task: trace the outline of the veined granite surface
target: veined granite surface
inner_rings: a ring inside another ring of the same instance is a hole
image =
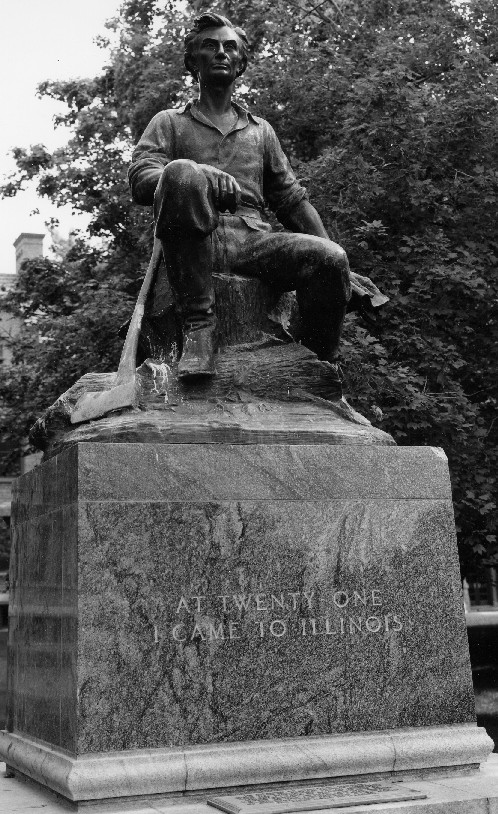
[[[12,525],[11,586],[9,612],[9,630],[7,728],[18,728],[48,742],[70,750],[76,750],[77,687],[78,569],[78,505],[70,502],[46,513],[35,515],[31,521]]]
[[[473,698],[446,460],[440,450],[426,448],[265,445],[243,446],[201,445],[82,444],[61,454],[19,480],[14,516],[15,552],[12,575],[11,669],[12,691],[9,728],[78,754],[117,750],[202,744],[464,723],[474,720]]]

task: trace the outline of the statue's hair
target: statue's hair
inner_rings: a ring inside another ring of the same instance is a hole
[[[184,40],[185,51],[184,52],[184,63],[186,68],[191,74],[196,82],[198,79],[198,72],[191,66],[191,58],[194,48],[194,43],[198,35],[204,30],[210,28],[218,28],[226,26],[233,29],[239,38],[242,44],[242,64],[237,76],[241,76],[246,71],[249,45],[246,33],[242,28],[233,25],[230,20],[223,16],[214,12],[207,11],[198,17],[194,19],[192,27],[187,33]]]

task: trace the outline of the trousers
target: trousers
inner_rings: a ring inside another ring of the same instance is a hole
[[[346,307],[351,295],[349,266],[346,254],[342,248],[328,239],[305,234],[273,231],[270,224],[262,220],[261,213],[248,207],[240,207],[234,215],[222,214],[216,209],[210,185],[203,172],[195,162],[181,159],[173,161],[165,167],[157,187],[154,202],[155,234],[162,244],[168,277],[185,333],[216,325],[215,300],[212,276],[214,272],[233,273],[258,278],[276,291],[296,291],[302,327],[301,341],[321,359],[332,362],[336,359]]]

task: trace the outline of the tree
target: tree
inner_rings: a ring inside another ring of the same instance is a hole
[[[9,565],[10,542],[9,537],[9,527],[4,518],[0,518],[0,570],[4,570],[8,569]]]
[[[239,91],[242,101],[273,124],[332,236],[347,249],[354,271],[369,275],[391,298],[381,324],[364,325],[355,315],[349,316],[343,343],[343,360],[350,401],[401,443],[442,445],[449,457],[463,567],[470,570],[477,554],[486,561],[496,556],[496,502],[497,427],[494,418],[498,396],[494,350],[497,338],[497,298],[495,216],[498,191],[497,120],[498,7],[494,0],[322,0],[233,0],[160,5],[150,0],[126,0],[112,25],[120,41],[110,49],[108,66],[93,80],[42,83],[39,94],[66,101],[69,112],[59,121],[73,128],[68,145],[50,155],[43,146],[15,150],[18,172],[3,186],[3,195],[15,194],[27,179],[37,178],[39,193],[92,215],[89,234],[105,239],[105,247],[97,252],[82,238],[62,262],[32,261],[22,273],[18,289],[8,296],[11,309],[27,320],[26,334],[16,350],[9,380],[0,387],[0,396],[19,417],[14,431],[21,436],[38,412],[88,369],[115,369],[119,349],[114,330],[132,308],[132,295],[143,272],[151,242],[150,213],[131,204],[125,176],[131,146],[155,112],[182,104],[192,93],[191,80],[182,78],[182,39],[191,14],[213,6],[245,27],[252,45],[251,62]]]

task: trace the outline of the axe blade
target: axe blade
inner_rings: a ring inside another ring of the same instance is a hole
[[[71,423],[75,424],[99,418],[112,411],[135,406],[136,402],[136,379],[134,377],[122,384],[116,385],[108,390],[84,393],[77,401],[74,409],[71,414]]]

